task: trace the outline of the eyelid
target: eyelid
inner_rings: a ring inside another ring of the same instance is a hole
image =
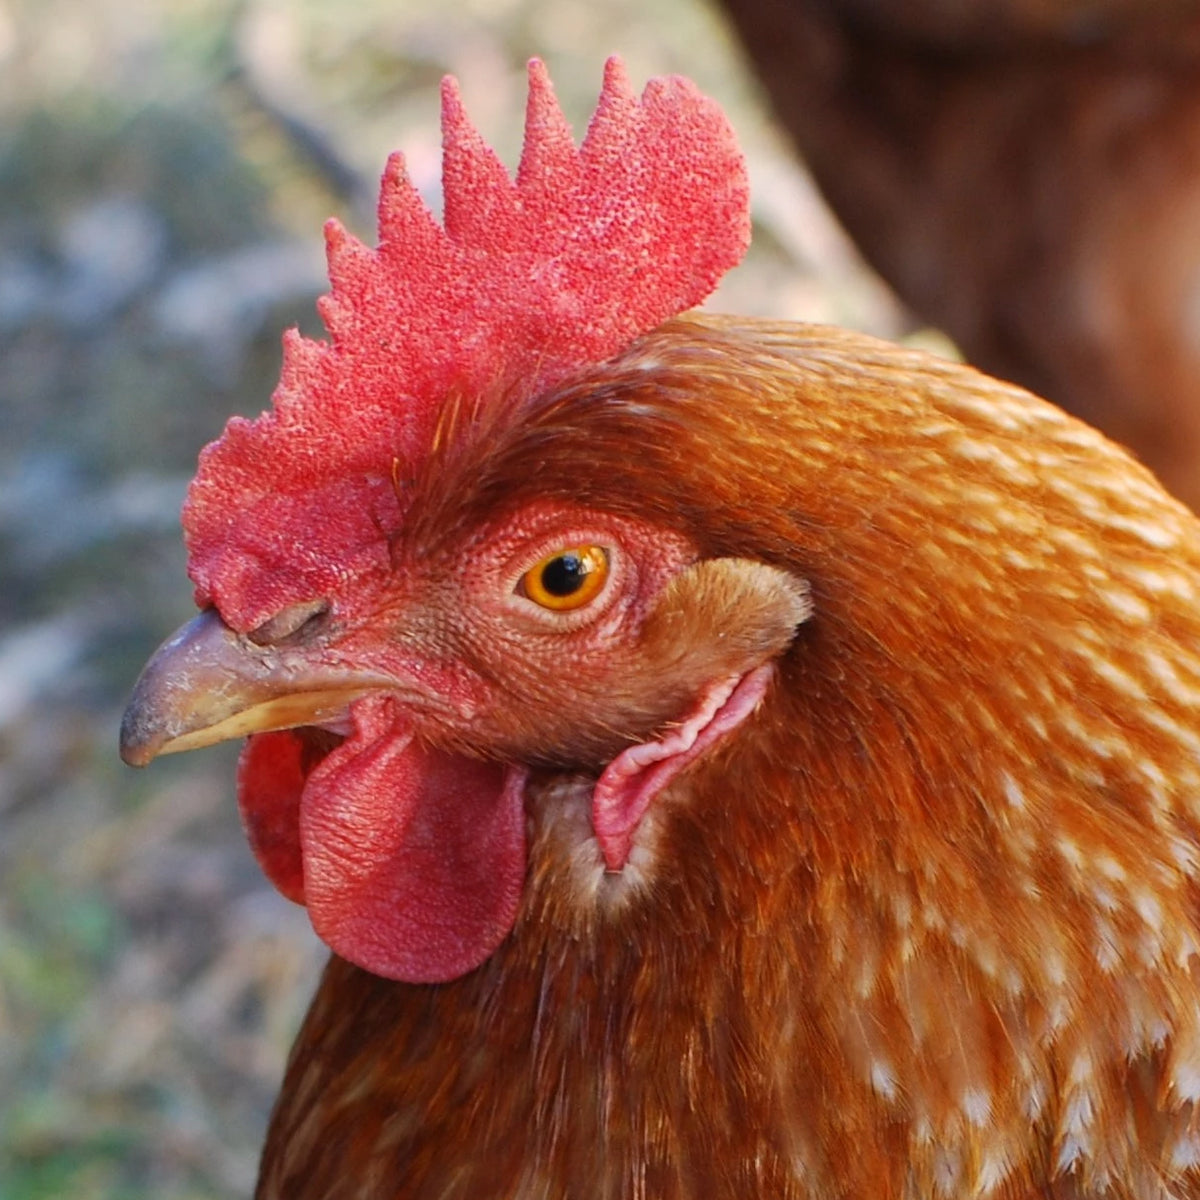
[[[555,526],[521,540],[520,544],[505,552],[499,572],[509,588],[515,589],[521,577],[533,566],[547,557],[566,549],[596,545],[607,552],[610,577],[624,571],[629,565],[619,532],[605,525],[581,523]]]

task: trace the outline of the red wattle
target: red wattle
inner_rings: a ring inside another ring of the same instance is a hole
[[[336,953],[378,975],[413,982],[440,982],[460,976],[484,961],[509,932],[515,919],[525,872],[524,795],[525,771],[428,750],[415,743],[390,700],[361,701],[353,707],[356,732],[332,750],[320,752],[302,730],[256,734],[245,744],[238,770],[239,807],[251,847],[267,877],[287,898],[306,905],[315,930]]]
[[[300,797],[306,780],[305,747],[301,735],[290,730],[256,735],[247,740],[239,760],[237,776],[237,793],[242,822],[251,848],[268,879],[287,898],[302,905],[305,901],[299,830]]]
[[[304,894],[315,931],[336,953],[377,975],[414,982],[441,982],[460,976],[483,962],[509,932],[515,919],[525,873],[524,771],[431,750],[416,743],[389,699],[369,699],[353,705],[356,733],[327,755],[310,773],[301,799],[299,827],[304,870]]]

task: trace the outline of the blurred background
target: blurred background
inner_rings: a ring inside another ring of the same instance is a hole
[[[754,199],[755,247],[713,301],[713,308],[839,323],[897,338],[914,325],[847,244],[776,128],[721,18],[698,0],[471,0],[453,5],[397,0],[248,0],[0,0],[0,1200],[52,1197],[183,1200],[248,1196],[274,1090],[324,957],[302,913],[267,887],[243,842],[233,800],[234,746],[165,760],[140,773],[121,766],[115,748],[125,696],[148,653],[192,611],[177,514],[198,451],[234,412],[255,414],[266,405],[278,372],[280,331],[293,323],[318,336],[313,300],[325,286],[320,224],[334,213],[370,240],[375,186],[388,151],[401,147],[431,207],[439,207],[438,81],[446,71],[459,76],[471,116],[512,167],[519,147],[528,56],[546,58],[564,106],[581,136],[608,53],[622,53],[638,87],[652,74],[684,71],[729,111],[749,157]]]

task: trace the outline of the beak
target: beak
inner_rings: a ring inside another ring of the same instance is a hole
[[[189,750],[257,733],[332,722],[343,717],[351,701],[395,682],[384,677],[323,664],[298,650],[257,645],[233,632],[211,608],[184,625],[155,652],[137,681],[121,725],[120,756],[130,766],[144,766],[159,755]]]

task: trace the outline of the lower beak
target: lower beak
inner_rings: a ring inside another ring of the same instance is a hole
[[[121,724],[120,755],[130,766],[144,766],[159,755],[193,749],[252,734],[301,726],[328,724],[342,719],[351,701],[394,681],[317,662],[299,651],[260,646],[233,632],[211,608],[184,625],[155,652],[138,679]]]

